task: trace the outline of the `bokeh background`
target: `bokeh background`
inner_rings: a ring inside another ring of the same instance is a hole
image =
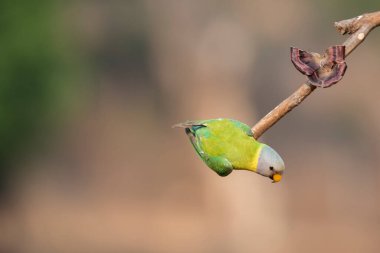
[[[374,30],[365,42],[348,59],[348,70],[343,80],[333,88],[315,91],[305,102],[268,131],[262,138],[282,155],[288,167],[282,183],[272,185],[269,180],[252,173],[238,171],[225,178],[220,178],[199,160],[182,130],[171,129],[171,125],[189,119],[202,119],[225,117],[237,119],[252,125],[297,88],[304,79],[289,61],[289,46],[320,52],[331,45],[341,43],[345,39],[334,30],[333,22],[380,9],[378,0],[356,1],[286,1],[144,0],[110,1],[1,0],[0,8],[0,252],[8,253],[81,252],[168,252],[282,252],[379,252],[380,242],[380,110],[379,70],[380,66],[380,30]]]

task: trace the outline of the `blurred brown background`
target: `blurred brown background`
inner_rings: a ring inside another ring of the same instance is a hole
[[[0,77],[0,186],[0,252],[8,253],[39,252],[219,252],[379,252],[380,240],[380,167],[380,110],[380,96],[378,71],[380,67],[380,34],[378,29],[348,58],[348,70],[343,80],[331,89],[318,90],[299,107],[267,132],[261,139],[276,149],[284,158],[287,168],[283,182],[274,185],[267,179],[248,172],[236,172],[222,179],[205,166],[195,153],[183,131],[169,128],[172,124],[186,120],[225,117],[237,119],[252,125],[298,87],[304,79],[289,61],[289,46],[295,46],[307,50],[321,52],[330,45],[341,43],[345,39],[334,30],[333,22],[380,9],[377,1],[262,1],[167,0],[103,1],[19,1],[5,0],[0,2]]]

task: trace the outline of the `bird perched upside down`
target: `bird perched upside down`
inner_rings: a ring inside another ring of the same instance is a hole
[[[222,118],[217,119],[194,121],[189,121],[172,126],[184,128],[190,140],[196,151],[204,162],[214,171],[221,176],[227,176],[234,170],[245,170],[252,171],[269,178],[276,182],[280,181],[285,168],[283,160],[274,149],[265,144],[259,142],[254,139],[250,127],[245,124],[235,120]]]

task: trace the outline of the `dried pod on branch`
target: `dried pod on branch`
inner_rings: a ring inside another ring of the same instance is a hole
[[[329,47],[323,55],[316,53],[311,52],[311,53],[304,51],[294,47],[291,47],[291,60],[294,65],[300,72],[308,77],[309,83],[315,86],[325,88],[329,87],[341,80],[346,71],[347,65],[345,62],[345,46],[338,45]]]

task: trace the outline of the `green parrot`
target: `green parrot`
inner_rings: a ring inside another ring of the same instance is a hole
[[[267,145],[259,142],[253,138],[253,134],[249,126],[236,120],[220,118],[216,119],[193,121],[189,121],[172,126],[185,128],[185,131],[197,153],[206,164],[209,167],[220,176],[227,176],[234,170],[245,170],[252,171],[269,178],[276,182],[280,181],[285,168],[283,160],[276,151]]]

